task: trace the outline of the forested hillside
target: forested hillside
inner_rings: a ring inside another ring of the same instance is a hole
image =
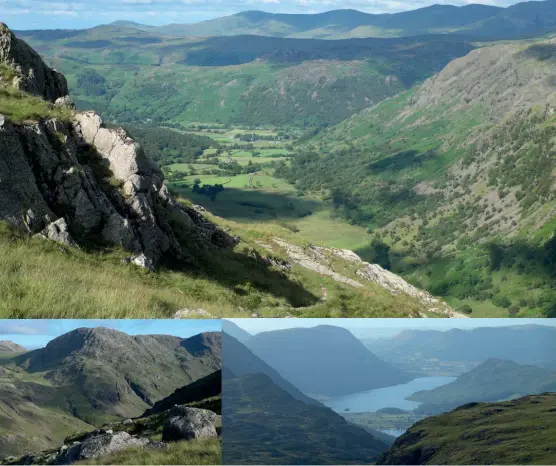
[[[556,190],[554,181],[556,120],[556,46],[554,40],[487,46],[451,63],[440,73],[423,84],[389,99],[317,135],[304,144],[290,166],[284,164],[277,172],[302,191],[321,191],[331,198],[339,211],[353,222],[367,226],[374,237],[374,248],[386,249],[385,263],[438,295],[449,296],[462,305],[471,306],[489,302],[496,308],[510,309],[512,313],[524,315],[540,311],[547,315],[554,315],[556,252],[555,226]]]
[[[411,38],[339,40],[329,41],[246,36],[199,38],[177,38],[154,34],[127,27],[102,26],[85,30],[63,31],[18,31],[18,35],[39,51],[50,64],[66,74],[71,93],[79,108],[91,108],[100,112],[106,119],[122,123],[151,122],[167,124],[203,122],[260,126],[264,125],[310,127],[339,122],[366,107],[394,95],[440,70],[452,59],[464,55],[473,48],[467,40],[438,36]]]

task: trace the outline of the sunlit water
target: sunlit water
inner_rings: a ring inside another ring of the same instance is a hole
[[[365,412],[369,411],[373,412],[386,407],[393,407],[405,410],[412,410],[421,404],[420,403],[404,399],[407,397],[420,390],[429,390],[449,383],[456,379],[452,377],[435,376],[437,377],[427,377],[417,378],[407,383],[383,388],[359,392],[339,397],[331,398],[325,401],[324,404],[341,414],[348,410],[351,412]],[[382,430],[381,431],[396,437],[402,435],[405,430]]]

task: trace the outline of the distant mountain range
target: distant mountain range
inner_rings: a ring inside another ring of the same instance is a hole
[[[234,338],[240,342],[244,343],[251,338],[253,338],[251,334],[240,327],[233,322],[229,320],[224,319],[222,322],[222,332]]]
[[[267,36],[301,38],[338,39],[370,37],[397,37],[443,33],[460,34],[489,39],[516,38],[553,32],[556,28],[556,2],[551,0],[520,3],[506,8],[476,4],[462,6],[438,5],[392,14],[370,14],[350,9],[330,11],[316,14],[277,14],[260,11],[247,11],[206,21],[189,24],[170,24],[162,26],[150,26],[127,21],[117,21],[111,25],[135,28],[143,31],[171,36],[194,37],[227,36],[249,34]]]
[[[131,336],[118,331],[99,327],[95,328],[79,328],[53,339],[43,348],[21,354],[5,355],[0,360],[0,455],[18,454],[26,450],[34,451],[56,446],[68,435],[110,422],[140,415],[160,400],[172,394],[176,390],[221,369],[220,333],[203,333],[187,339],[165,335],[145,335]]]
[[[423,403],[427,406],[419,406],[419,411],[424,412],[428,409],[435,412],[435,406],[444,411],[471,402],[499,401],[526,395],[538,394],[546,392],[556,392],[556,370],[551,371],[531,365],[517,364],[510,361],[495,359],[489,359],[472,370],[461,375],[454,382],[429,390],[416,392],[407,399]]]
[[[479,362],[488,359],[500,359],[509,360],[522,364],[533,364],[550,368],[556,368],[556,328],[551,326],[533,325],[517,325],[498,327],[484,327],[467,330],[453,329],[446,331],[424,330],[405,330],[393,338],[378,340],[368,344],[371,350],[379,356],[393,362],[402,360],[408,355],[418,359],[425,359],[436,358],[444,361]]]
[[[245,345],[306,394],[330,396],[338,396],[403,383],[410,380],[414,377],[382,361],[369,351],[349,330],[329,325],[321,325],[310,328],[296,328],[259,333],[246,341]]]

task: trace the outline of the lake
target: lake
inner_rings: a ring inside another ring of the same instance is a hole
[[[345,412],[346,408],[353,412],[357,412],[376,411],[382,408],[389,407],[394,407],[406,410],[411,410],[417,407],[421,403],[407,400],[405,398],[420,390],[429,390],[454,381],[456,377],[435,376],[437,377],[425,377],[417,378],[407,383],[383,388],[370,390],[363,392],[359,392],[344,396],[331,398],[322,402],[327,406],[339,413]]]

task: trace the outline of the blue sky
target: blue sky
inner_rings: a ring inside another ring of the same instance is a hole
[[[476,3],[500,6],[508,6],[519,2],[515,0],[353,0],[94,0],[0,0],[0,21],[6,22],[11,29],[66,29],[85,28],[118,20],[130,20],[146,24],[157,25],[172,23],[190,23],[254,9],[277,13],[313,13],[342,8],[350,8],[371,13],[391,13],[424,7],[435,3],[461,5]]]
[[[543,325],[556,327],[556,319],[444,319],[415,319],[385,318],[359,319],[355,318],[347,319],[335,319],[331,318],[319,319],[270,319],[228,319],[251,334],[267,331],[303,327],[313,327],[319,325],[332,325],[346,328],[359,338],[385,338],[393,336],[406,329],[435,330],[448,330],[453,328],[466,329],[481,327],[493,327],[517,325]]]
[[[164,334],[186,338],[207,331],[221,331],[221,320],[186,319],[176,320],[137,320],[133,319],[111,320],[81,320],[75,319],[43,320],[25,319],[23,320],[0,320],[0,340],[8,340],[21,345],[29,349],[33,349],[44,346],[54,338],[77,328],[84,327],[103,327],[115,329],[131,335],[144,334]]]

